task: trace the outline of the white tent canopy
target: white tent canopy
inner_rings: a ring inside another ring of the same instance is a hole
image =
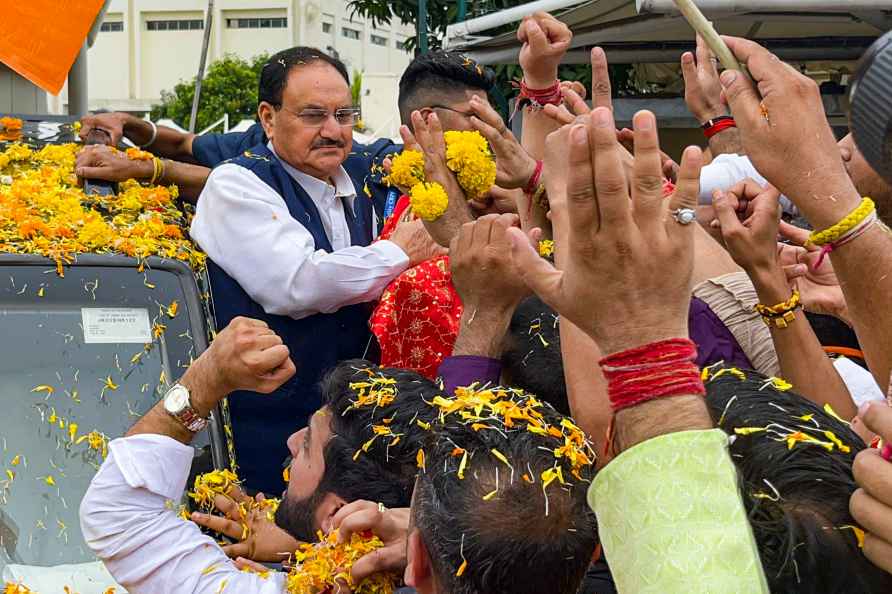
[[[787,61],[856,60],[878,36],[892,27],[892,0],[758,0],[745,2],[737,0],[697,0],[720,33],[750,38],[766,46]],[[679,54],[693,47],[694,32],[674,7],[672,0],[617,0],[591,0],[565,12],[557,17],[570,27],[575,36],[564,63],[588,63],[588,49],[596,45],[604,48],[611,63],[677,62]],[[520,47],[513,32],[487,38],[451,38],[446,41],[450,48],[464,51],[484,64],[516,63]]]

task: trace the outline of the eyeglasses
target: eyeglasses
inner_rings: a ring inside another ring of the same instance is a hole
[[[430,105],[429,108],[432,109],[442,109],[450,111],[458,114],[464,117],[469,118],[475,116],[475,113],[471,112],[466,112],[442,105]]]
[[[343,127],[353,127],[360,118],[361,110],[358,108],[345,108],[339,109],[332,113],[326,110],[320,109],[305,109],[299,112],[287,108],[283,106],[281,108],[291,113],[300,119],[307,127],[322,127],[327,121],[329,117],[333,116],[339,125]]]

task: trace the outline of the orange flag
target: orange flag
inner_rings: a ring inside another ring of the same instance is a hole
[[[61,91],[69,71],[91,27],[103,4],[103,0],[0,0],[0,12],[3,16],[3,23],[0,27],[0,60],[21,75],[50,93],[57,94]]]

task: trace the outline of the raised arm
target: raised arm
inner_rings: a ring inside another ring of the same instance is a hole
[[[766,191],[750,180],[733,186],[727,193],[716,193],[715,206],[727,248],[737,263],[744,268],[755,286],[761,304],[772,307],[778,304],[788,304],[778,309],[778,316],[766,318],[780,365],[782,377],[795,385],[796,391],[819,405],[829,404],[842,418],[851,419],[856,415],[856,407],[842,379],[821,346],[802,310],[799,298],[792,301],[794,293],[791,289],[779,260],[776,240],[780,213],[778,190],[769,187]],[[745,224],[740,221],[735,207],[743,199],[752,201],[753,213]]]
[[[601,471],[589,491],[589,501],[598,516],[599,534],[620,592],[636,592],[646,584],[659,583],[663,593],[677,593],[712,589],[768,592],[767,585],[737,486],[737,475],[727,449],[727,436],[714,427],[702,397],[704,388],[693,359],[694,347],[686,338],[694,254],[693,227],[672,212],[696,206],[701,153],[695,146],[684,151],[677,190],[669,201],[663,200],[655,116],[645,111],[635,115],[635,165],[630,192],[620,161],[612,113],[604,107],[593,111],[589,123],[571,128],[567,194],[553,198],[551,210],[568,214],[555,220],[555,226],[568,224],[567,234],[555,231],[558,238],[566,237],[567,260],[558,270],[536,256],[521,233],[512,230],[515,259],[530,287],[562,316],[587,333],[607,356],[600,363],[608,382],[607,392],[594,397],[608,400],[615,413],[615,446],[621,453]],[[641,551],[657,551],[657,561]],[[714,537],[716,529],[724,535],[720,543]],[[657,501],[661,513],[652,513]]]
[[[82,529],[87,545],[105,564],[118,583],[134,594],[177,591],[187,594],[212,594],[227,588],[237,591],[280,594],[284,580],[280,574],[265,581],[258,576],[240,572],[211,538],[202,534],[197,526],[178,517],[171,502],[181,501],[195,451],[189,446],[194,434],[165,411],[163,400],[141,418],[124,437],[110,442],[109,455],[96,475],[82,501],[80,511]],[[282,341],[261,321],[237,318],[215,338],[210,348],[193,363],[179,381],[190,391],[190,405],[204,418],[230,391],[244,389],[268,393],[292,376],[296,370]]]
[[[824,111],[818,85],[756,43],[743,39],[727,37],[726,41],[739,60],[746,63],[759,91],[749,79],[734,71],[725,71],[721,77],[725,95],[737,122],[744,147],[758,170],[775,187],[790,198],[816,230],[824,230],[835,226],[856,210],[862,199],[846,172]],[[830,256],[844,294],[854,326],[871,371],[885,393],[892,368],[892,311],[884,297],[892,293],[892,236],[883,225],[874,224],[852,240],[831,250]]]
[[[722,89],[717,68],[718,61],[700,35],[697,35],[696,54],[685,52],[680,59],[685,85],[685,101],[689,110],[702,126],[716,118],[729,115],[727,107],[722,101],[721,96]],[[709,150],[714,158],[722,154],[744,154],[739,132],[736,127],[723,127],[729,124],[723,123],[711,131],[708,141]]]

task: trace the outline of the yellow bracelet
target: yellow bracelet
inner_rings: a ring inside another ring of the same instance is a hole
[[[160,169],[160,161],[157,157],[153,157],[153,174],[151,179],[149,183],[150,185],[154,185],[159,175]]]
[[[782,329],[787,327],[796,319],[795,314],[795,310],[791,310],[779,316],[763,316],[762,319],[765,324],[770,327],[773,325]]]
[[[840,221],[827,229],[812,232],[805,244],[806,248],[812,245],[817,246],[833,243],[868,217],[875,209],[875,203],[868,197],[864,197],[858,207],[856,208]]]
[[[786,301],[772,306],[768,306],[761,304],[755,306],[756,311],[764,318],[777,318],[782,317],[791,312],[801,305],[801,296],[798,290],[794,290],[792,296]]]

